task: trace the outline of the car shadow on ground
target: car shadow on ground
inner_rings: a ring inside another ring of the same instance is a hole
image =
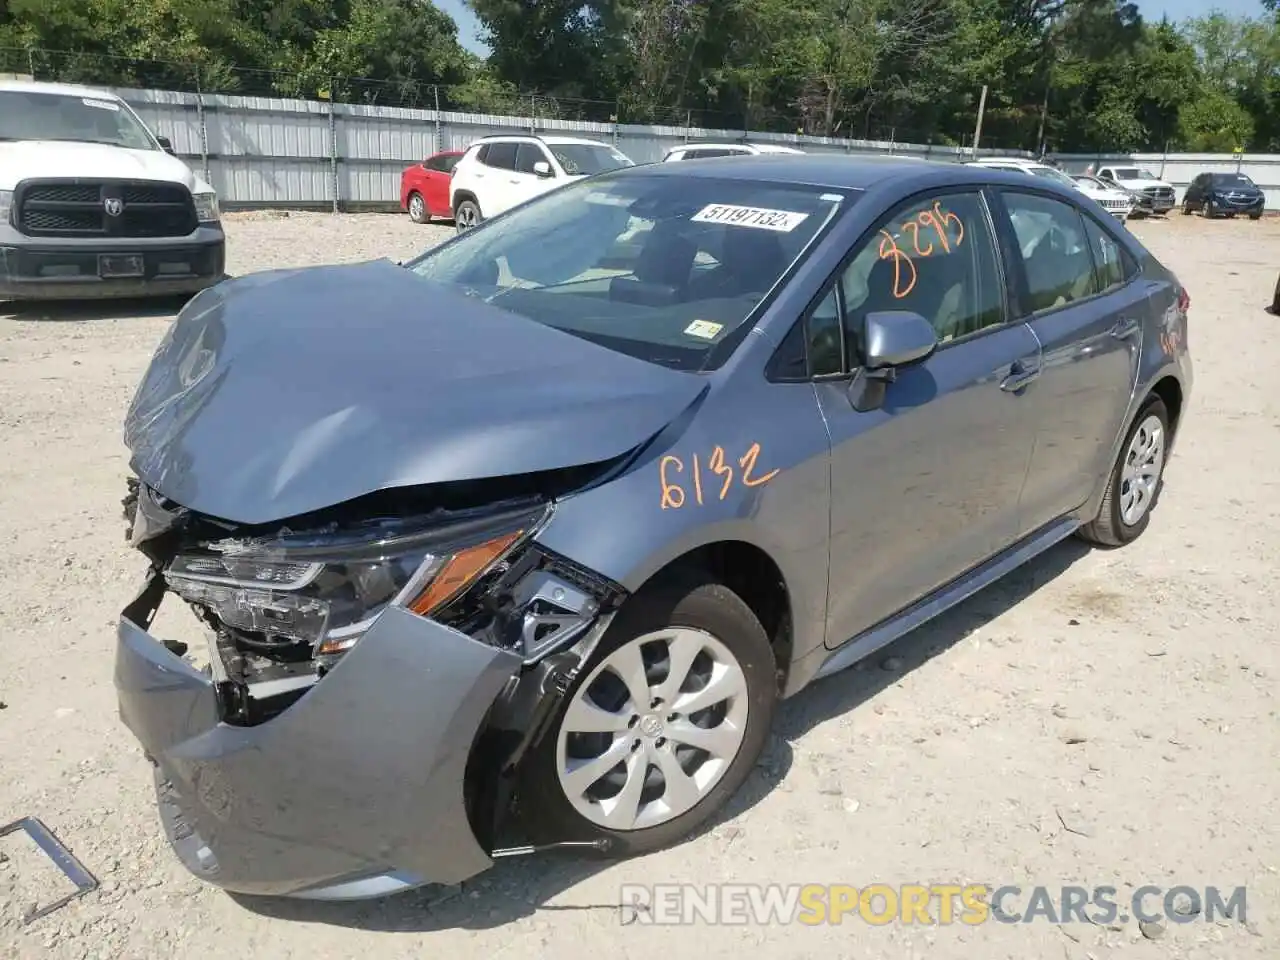
[[[872,658],[865,669],[850,669],[815,683],[780,707],[771,736],[755,770],[725,809],[690,840],[706,839],[708,832],[718,835],[720,842],[732,842],[736,835],[726,823],[759,803],[785,777],[793,762],[791,743],[821,723],[856,710],[907,673],[939,655],[1036,592],[1090,552],[1091,547],[1072,537],[933,621],[912,632]],[[490,871],[459,886],[434,886],[374,901],[335,903],[230,895],[231,899],[250,912],[269,918],[324,924],[380,932],[430,932],[457,929],[494,929],[541,912],[588,911],[617,914],[619,923],[626,921],[620,902],[553,904],[547,902],[610,866],[612,861],[593,860],[580,855],[549,852],[528,857],[499,860]],[[891,655],[896,661],[889,670],[880,667]]]
[[[111,320],[155,318],[175,315],[194,295],[166,295],[146,298],[50,301],[0,301],[0,320],[11,320],[19,322],[70,323]]]

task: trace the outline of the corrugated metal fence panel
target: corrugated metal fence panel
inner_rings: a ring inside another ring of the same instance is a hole
[[[210,162],[211,183],[224,205],[280,206],[297,205],[331,205],[333,196],[332,170],[328,160],[294,160],[240,156],[224,158]]]
[[[151,90],[117,90],[156,134],[169,137],[178,153],[198,172],[206,163],[210,179],[224,205],[333,205],[335,185],[339,204],[398,204],[401,170],[440,149],[460,150],[485,134],[531,132],[580,136],[612,143],[638,163],[658,161],[670,148],[692,141],[739,141],[745,131],[693,129],[671,126],[614,124],[320,102],[293,99],[194,94]],[[1267,192],[1269,208],[1280,209],[1280,155],[1135,154],[1131,155],[1068,155],[1057,158],[1072,173],[1108,162],[1135,165],[1175,184],[1180,195],[1196,173],[1213,171],[1246,173]],[[963,148],[766,133],[748,133],[751,141],[797,146],[809,153],[890,154],[956,162],[970,158]],[[1027,156],[1021,151],[983,149],[981,154]]]

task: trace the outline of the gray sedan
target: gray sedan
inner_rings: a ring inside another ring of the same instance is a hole
[[[1130,543],[1148,527],[1191,388],[1187,290],[1135,238],[1083,193],[1050,181],[971,166],[822,156],[759,156],[624,168],[554,190],[399,266],[386,261],[243,276],[196,296],[159,346],[128,413],[130,537],[152,568],[118,624],[119,712],[152,763],[163,822],[176,853],[195,875],[236,892],[326,899],[371,897],[430,882],[462,882],[504,856],[562,844],[618,856],[672,845],[706,823],[742,785],[763,747],[779,701],[858,661],[1073,534],[1106,548]],[[183,645],[147,633],[158,605],[172,594],[209,625],[209,667],[192,667]]]

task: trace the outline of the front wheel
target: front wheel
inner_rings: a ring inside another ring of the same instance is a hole
[[[1098,546],[1111,547],[1123,546],[1138,538],[1146,529],[1162,488],[1170,427],[1167,409],[1160,397],[1152,396],[1146,401],[1129,429],[1110,477],[1098,516],[1079,531],[1083,539]]]
[[[1211,200],[1207,200],[1203,206],[1203,213],[1206,218],[1210,219],[1214,218],[1216,211],[1215,203]]]
[[[1256,221],[1260,220],[1262,216],[1262,212],[1250,213],[1248,218],[1252,221]]]
[[[551,729],[524,762],[519,804],[522,818],[536,842],[608,840],[610,855],[635,855],[657,850],[683,839],[715,814],[742,785],[763,749],[774,716],[778,687],[774,654],[762,624],[743,600],[722,583],[683,579],[642,591],[622,609],[561,706]]]
[[[462,233],[479,225],[483,218],[478,204],[474,201],[468,199],[460,202],[457,206],[455,212],[455,225],[457,233]]]
[[[1182,214],[1185,216],[1191,215],[1192,211],[1191,205],[1189,201],[1184,200],[1181,209]]]

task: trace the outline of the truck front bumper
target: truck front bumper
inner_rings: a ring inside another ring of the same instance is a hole
[[[225,276],[225,235],[220,224],[204,224],[188,236],[175,238],[55,237],[28,237],[7,224],[0,224],[0,299],[38,300],[59,299],[91,299],[191,294],[216,283]],[[138,258],[139,275],[126,277],[103,276],[103,258]]]
[[[218,690],[210,676],[193,668],[136,624],[151,583],[120,617],[115,676],[121,718],[139,741],[154,767],[162,823],[174,851],[195,877],[236,892],[318,899],[360,899],[431,883],[458,883],[492,866],[468,819],[463,784],[468,757],[493,703],[520,667],[520,658],[401,609],[388,609],[333,669],[281,714],[255,727],[221,723]]]

